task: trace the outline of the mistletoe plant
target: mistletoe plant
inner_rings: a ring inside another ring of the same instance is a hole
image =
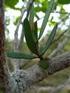
[[[38,31],[37,22],[38,21],[34,22],[34,16],[35,14],[33,9],[34,9],[33,5],[31,8],[29,7],[27,15],[22,24],[23,28],[22,31],[23,29],[26,41],[28,47],[32,53],[33,54],[30,54],[26,53],[28,54],[17,52],[7,52],[7,56],[12,58],[21,59],[29,59],[40,58],[39,65],[41,67],[44,69],[47,69],[48,65],[47,60],[48,60],[48,56],[47,59],[43,58],[43,56],[48,49],[50,47],[55,36],[58,24],[57,22],[50,34],[47,41],[46,40],[46,44],[43,46],[39,47],[39,42],[38,42],[42,35],[44,31],[48,21],[50,14],[55,8],[57,4],[57,2],[54,2],[58,0],[51,0],[50,3],[50,4],[45,14],[42,25],[40,30],[39,37],[38,35]]]

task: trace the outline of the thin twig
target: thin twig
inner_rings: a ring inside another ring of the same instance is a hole
[[[58,41],[60,38],[61,40],[61,37],[68,31],[66,30],[60,34],[57,38],[53,40],[54,43]]]
[[[34,0],[30,1],[29,0],[29,5],[27,10],[27,14],[26,17],[30,16],[29,15],[29,13],[33,5]]]
[[[24,11],[22,7],[21,14],[20,19],[19,19],[16,30],[15,29],[14,40],[14,49],[18,50],[16,49],[16,45],[18,49],[18,30],[20,25],[22,21],[23,16],[26,10],[25,8]],[[17,42],[17,46],[16,44]]]

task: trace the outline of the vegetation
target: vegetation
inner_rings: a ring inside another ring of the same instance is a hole
[[[66,12],[65,8],[64,10],[64,5],[69,4],[70,4],[70,0],[5,0],[4,4],[5,10],[5,15],[6,27],[5,31],[6,35],[5,42],[5,51],[8,68],[9,72],[14,72],[18,69],[26,70],[30,67],[36,64],[43,70],[47,70],[49,66],[49,63],[48,63],[50,59],[68,51],[70,51],[70,35],[69,37],[70,31],[70,22],[68,25],[67,22],[70,17],[70,13]],[[61,72],[59,72],[51,76],[50,76],[46,79],[37,84],[40,86],[42,85],[43,86],[49,85],[52,86],[57,86],[65,82],[69,77],[69,70],[70,68],[68,68],[68,69]],[[12,28],[9,29],[11,22],[16,29],[14,31],[14,39],[11,40],[8,36]],[[7,14],[9,10],[12,11],[19,12],[18,16],[16,15],[14,15],[15,19],[11,21],[10,17],[13,14],[10,14],[10,16],[7,16]],[[58,21],[56,20],[55,16],[52,15],[54,14],[59,14]],[[63,93],[63,91],[66,91],[65,93],[69,93],[70,91],[69,89],[68,91],[64,90],[60,93]],[[39,16],[39,13],[41,13],[45,16]],[[41,23],[41,27],[39,21],[40,21],[43,20]],[[49,26],[51,30],[48,30],[48,26]],[[19,8],[19,3],[22,6],[20,7]],[[67,28],[62,28],[64,26]],[[20,34],[20,39],[19,36],[19,32]],[[44,34],[45,32],[45,36]]]

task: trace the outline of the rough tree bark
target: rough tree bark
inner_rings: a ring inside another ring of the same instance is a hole
[[[16,92],[17,93],[23,93],[32,85],[42,80],[47,77],[49,76],[47,75],[51,75],[58,71],[63,70],[65,68],[69,67],[70,65],[70,52],[68,53],[66,53],[51,59],[48,61],[47,61],[49,64],[49,68],[48,66],[47,70],[44,70],[41,68],[36,64],[35,65],[31,67],[26,70],[18,70],[12,73],[11,77],[13,78],[16,84],[16,88],[15,86],[16,90],[15,88]]]
[[[5,42],[4,44],[5,38],[5,33],[4,20],[4,11],[3,4],[3,0],[0,0],[0,92],[3,93],[10,93],[8,92],[12,89],[9,87],[9,75],[8,70],[6,64],[5,55],[5,51],[4,53],[5,49],[4,46]]]
[[[3,7],[3,0],[0,0],[0,83],[1,87],[0,85],[0,90],[4,91],[4,93],[5,93],[6,89],[5,91],[5,77],[4,66],[5,62],[4,49],[4,14],[3,10],[4,12]]]

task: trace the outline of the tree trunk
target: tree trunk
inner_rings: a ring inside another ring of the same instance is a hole
[[[7,68],[6,67],[6,63],[4,51],[5,50],[4,45],[5,37],[4,30],[5,32],[4,25],[4,13],[3,4],[3,0],[0,0],[0,93],[9,93],[5,90],[7,90],[8,80],[8,76],[7,78],[8,75],[4,72],[8,72]]]

